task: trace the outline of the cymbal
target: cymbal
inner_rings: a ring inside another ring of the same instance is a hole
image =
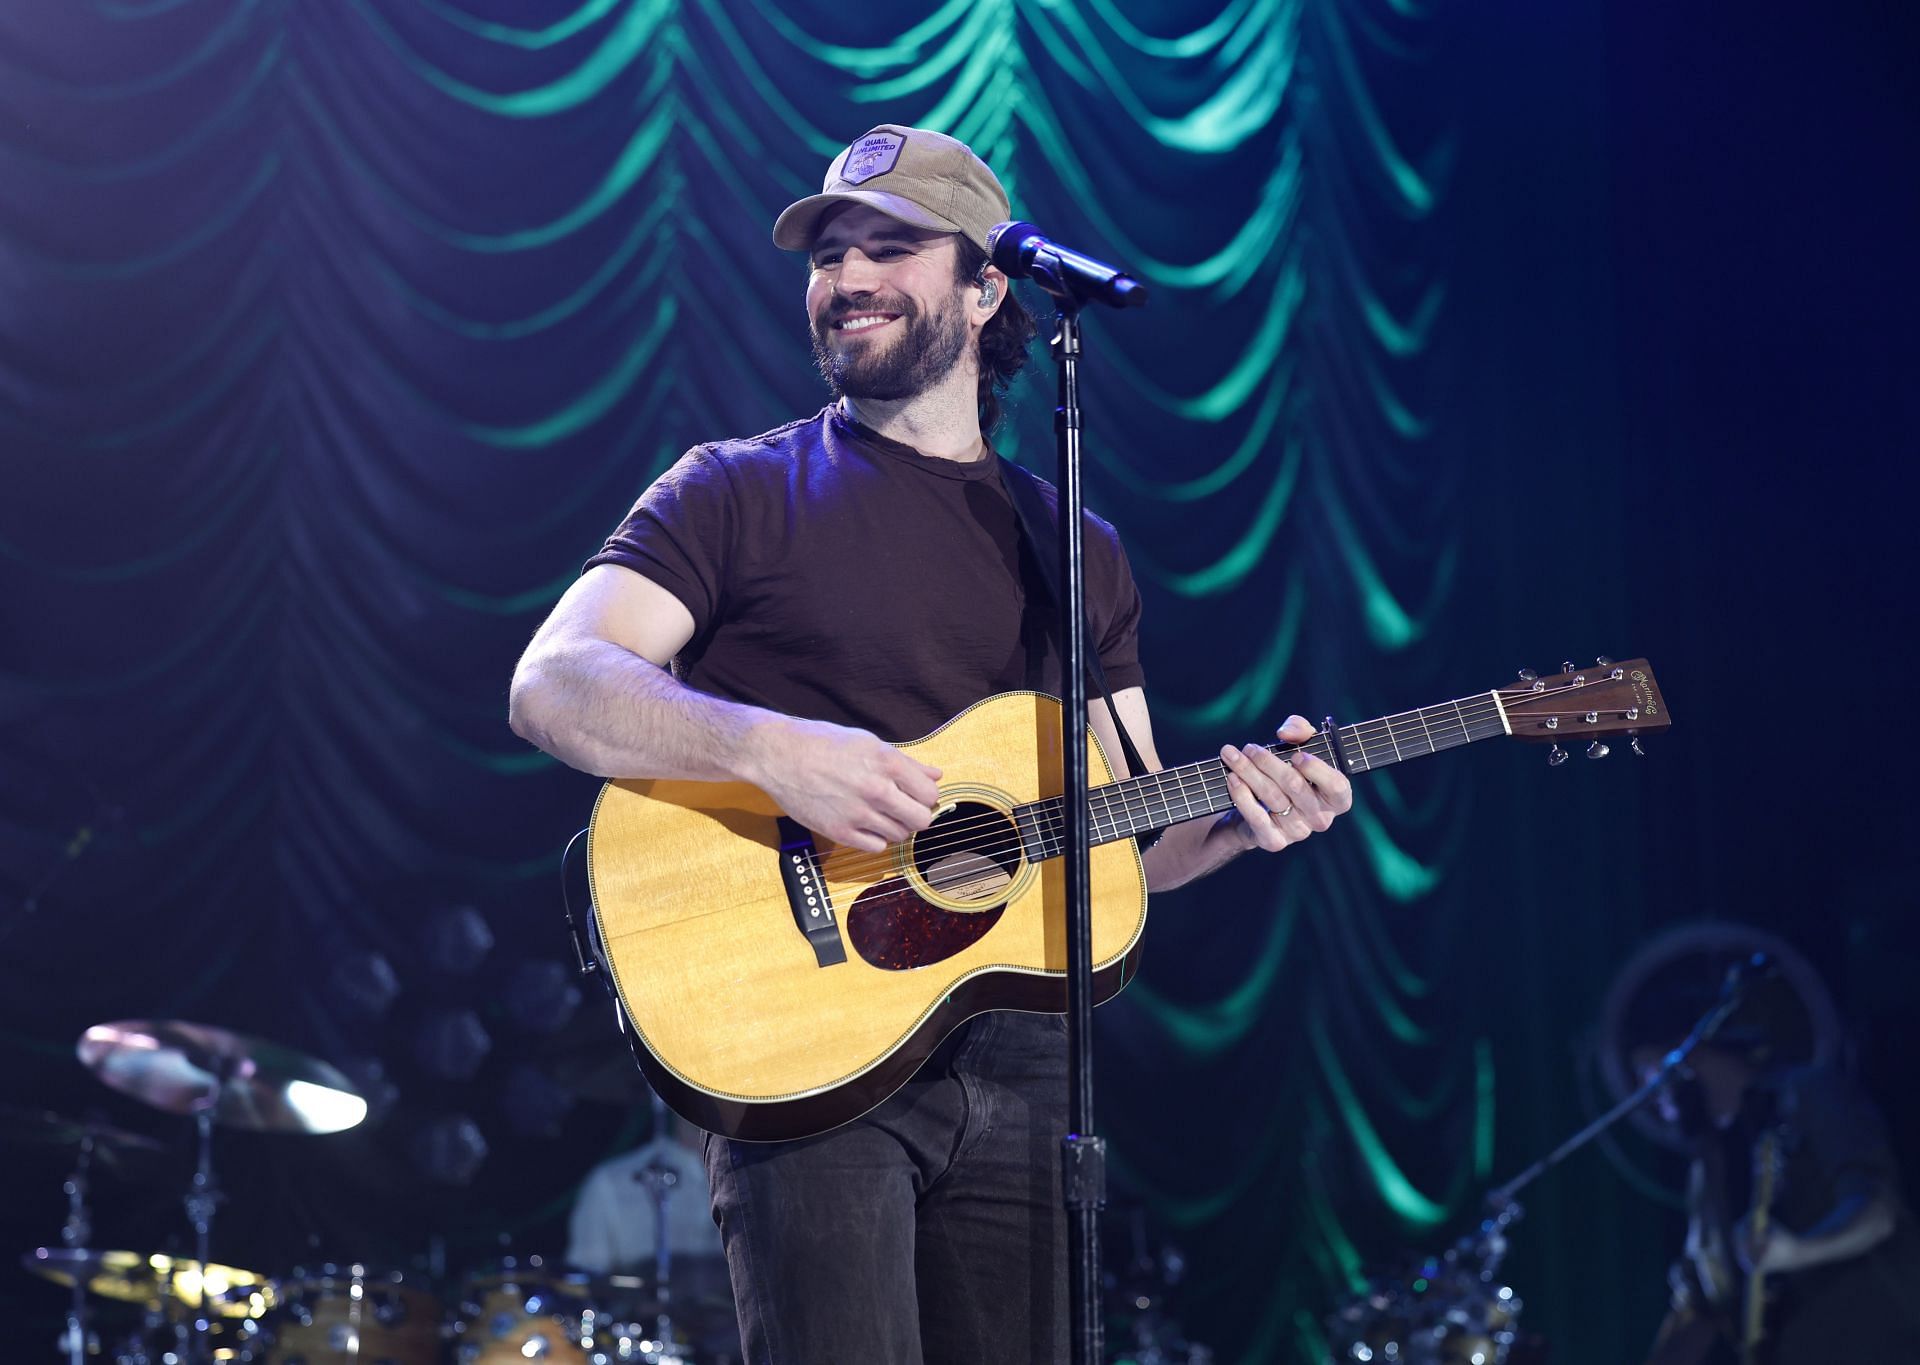
[[[76,1278],[89,1282],[106,1272],[109,1263],[120,1264],[119,1258],[132,1258],[135,1253],[102,1251],[80,1248],[52,1248],[42,1247],[22,1256],[21,1264],[27,1271],[66,1287],[71,1287]]]
[[[15,1142],[62,1146],[77,1146],[90,1136],[97,1154],[108,1156],[129,1153],[151,1154],[165,1151],[164,1144],[154,1139],[98,1121],[73,1119],[49,1110],[39,1110],[0,1105],[0,1138]]]
[[[278,1303],[278,1287],[267,1277],[235,1267],[207,1263],[204,1276],[199,1262],[121,1250],[99,1251],[81,1248],[42,1248],[22,1256],[22,1264],[29,1272],[68,1288],[80,1279],[89,1291],[107,1299],[158,1308],[170,1299],[198,1308],[203,1284],[209,1308],[215,1316],[225,1318],[259,1317]]]
[[[126,1020],[89,1027],[77,1044],[78,1059],[108,1085],[167,1112],[189,1116],[207,1112],[214,1122],[227,1126],[266,1131],[329,1133],[353,1127],[365,1117],[367,1105],[340,1071],[324,1062],[271,1042],[204,1025],[165,1020]]]

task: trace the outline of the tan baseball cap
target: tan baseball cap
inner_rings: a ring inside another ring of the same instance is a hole
[[[962,142],[930,130],[883,124],[856,139],[828,168],[821,193],[793,203],[780,214],[773,228],[774,244],[786,250],[809,250],[823,215],[841,203],[861,203],[908,224],[935,231],[958,233],[985,250],[988,230],[1011,217],[1008,196],[991,169]]]

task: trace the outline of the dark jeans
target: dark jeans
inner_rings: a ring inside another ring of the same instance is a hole
[[[903,1089],[861,1119],[825,1134],[790,1143],[758,1144],[708,1137],[706,1162],[738,1307],[746,1365],[1021,1365],[1054,1365],[1067,1359],[1066,1229],[1061,1201],[1059,1145],[1066,1119],[1065,1026],[1060,1017],[996,1013],[973,1019],[946,1041]]]

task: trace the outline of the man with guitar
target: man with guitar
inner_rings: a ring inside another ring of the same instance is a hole
[[[1673,1304],[1648,1355],[1648,1365],[1686,1365],[1737,1360],[1743,1365],[1830,1365],[1833,1361],[1920,1362],[1920,1236],[1900,1196],[1900,1174],[1885,1127],[1873,1105],[1855,1084],[1828,1068],[1769,1068],[1767,1038],[1756,1030],[1750,1036],[1730,1032],[1694,1048],[1683,1075],[1659,1095],[1660,1116],[1682,1134],[1689,1146],[1688,1227],[1683,1257],[1668,1272]],[[1662,1048],[1637,1048],[1634,1064],[1649,1077],[1659,1070]]]
[[[1012,214],[995,174],[963,144],[928,130],[881,125],[834,159],[822,190],[779,215],[774,243],[809,255],[805,302],[816,358],[836,401],[817,414],[758,436],[695,447],[653,485],[536,634],[513,677],[514,730],[571,766],[610,778],[749,784],[835,856],[876,858],[927,830],[953,806],[939,770],[890,743],[927,735],[993,693],[1061,691],[1049,601],[1009,488],[1022,474],[987,444],[1006,386],[1024,363],[1034,324],[986,253],[986,232]],[[1066,1119],[1064,1022],[1055,1014],[992,1010],[959,1025],[893,1094],[853,1121],[796,1141],[707,1140],[707,1166],[752,1365],[861,1365],[929,1361],[1053,1362],[1066,1358],[1065,1231],[1057,1150]],[[1347,776],[1310,753],[1223,748],[1230,808],[1170,826],[1139,860],[1148,889],[1176,887],[1253,848],[1277,852],[1322,831],[1352,803]],[[1126,776],[1118,719],[1146,769],[1159,770],[1136,645],[1140,600],[1113,527],[1089,516],[1086,536],[1089,630],[1113,702],[1092,701],[1092,726],[1116,778]],[[1297,715],[1277,731],[1291,745],[1315,733]]]

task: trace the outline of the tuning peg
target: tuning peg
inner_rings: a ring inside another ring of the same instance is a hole
[[[1592,760],[1604,759],[1610,752],[1610,746],[1598,740],[1590,742],[1585,755]]]
[[[1575,667],[1574,663],[1570,661],[1563,661],[1561,672],[1569,674],[1575,672]]]
[[[1595,666],[1601,668],[1605,668],[1609,667],[1613,664],[1613,660],[1610,656],[1600,655],[1596,657]]]
[[[1566,762],[1570,755],[1556,743],[1551,746],[1548,758],[1549,766],[1557,768]]]
[[[1527,683],[1532,683],[1538,681],[1538,675],[1536,671],[1531,669],[1524,668],[1518,671],[1518,677],[1520,681]]]
[[[1639,737],[1635,736],[1630,739],[1630,748],[1632,753],[1638,757],[1645,757],[1646,755]]]

